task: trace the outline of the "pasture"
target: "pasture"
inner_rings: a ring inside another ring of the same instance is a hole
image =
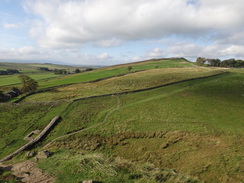
[[[102,80],[97,82],[76,84],[71,85],[63,87],[54,88],[53,90],[32,95],[23,100],[22,102],[36,102],[47,101],[70,100],[85,97],[108,94],[113,93],[125,92],[137,90],[150,88],[183,80],[199,77],[210,76],[216,74],[221,74],[227,71],[223,69],[203,68],[199,68],[193,67],[191,68],[178,68],[156,69],[152,69],[144,71],[133,73],[129,73],[123,76],[110,78],[105,80]]]
[[[128,73],[127,65],[123,65],[100,69],[75,75],[76,79],[72,79],[72,75],[64,76],[63,80],[59,78],[49,79],[44,87],[81,81],[91,81],[95,79],[126,73],[126,75],[107,79],[91,83],[75,84],[56,88],[52,91],[29,96],[21,104],[0,104],[0,110],[2,115],[0,133],[0,159],[26,143],[23,139],[30,131],[44,128],[54,116],[58,115],[62,117],[61,121],[44,140],[36,145],[33,150],[38,151],[46,149],[53,153],[51,157],[39,161],[38,166],[56,177],[56,182],[78,182],[91,179],[96,181],[115,182],[193,182],[230,183],[240,182],[244,179],[243,174],[243,147],[244,123],[243,119],[244,105],[244,73],[243,69],[224,69],[204,67],[165,68],[159,66],[162,61],[141,62],[137,64],[147,64],[145,71]],[[91,98],[66,102],[60,100],[78,98],[86,96],[99,95],[114,92],[129,91],[148,88],[191,78],[197,78],[210,75],[213,77],[195,79],[140,92]],[[12,163],[26,159],[24,152],[10,161]],[[136,68],[136,63],[132,68],[141,70],[142,66]],[[60,79],[58,84],[53,81]],[[155,69],[155,63],[160,67]],[[223,72],[224,74],[212,76]]]

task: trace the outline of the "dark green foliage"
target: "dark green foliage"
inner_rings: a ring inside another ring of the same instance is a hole
[[[220,67],[239,68],[243,68],[244,66],[244,61],[242,60],[229,59],[221,61],[220,59],[211,59],[209,58],[207,59],[203,57],[198,57],[196,61],[196,64],[200,66],[209,65],[207,66]]]
[[[13,74],[20,73],[17,69],[8,69],[5,71],[0,71],[0,75],[9,75]]]
[[[89,68],[85,69],[85,71],[92,71],[94,69],[92,68]]]
[[[66,69],[54,69],[54,73],[57,74],[67,74],[68,73]]]
[[[200,66],[204,65],[204,64],[206,61],[207,60],[203,57],[198,57],[196,61],[196,64]]]
[[[228,59],[223,61],[222,61],[220,65],[221,67],[225,67],[238,68],[243,68],[244,66],[244,61],[242,60]]]
[[[18,76],[21,81],[23,85],[21,89],[22,92],[25,93],[29,93],[34,91],[37,90],[38,86],[38,82],[26,75],[21,75],[19,76]]]
[[[80,69],[76,69],[75,72],[76,73],[80,73]]]
[[[131,71],[133,69],[132,66],[128,66],[127,69],[129,71]]]
[[[38,70],[45,71],[52,71],[48,69],[50,68],[45,67],[41,67],[39,68],[38,69]]]
[[[221,62],[220,59],[208,59],[206,60],[210,66],[219,67]]]

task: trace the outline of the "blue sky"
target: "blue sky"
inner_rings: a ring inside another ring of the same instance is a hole
[[[0,0],[0,59],[8,61],[10,59],[14,60],[39,61],[59,61],[71,64],[102,65],[108,65],[143,60],[152,58],[171,57],[185,57],[193,62],[197,57],[218,58],[222,59],[231,58],[244,59],[244,22],[242,19],[244,16],[244,0],[149,0],[88,0]]]

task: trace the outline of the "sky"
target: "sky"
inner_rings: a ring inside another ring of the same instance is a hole
[[[58,61],[70,64],[83,65],[111,65],[137,61],[154,58],[179,57],[185,57],[191,61],[195,61],[197,57],[215,58],[224,59],[231,58],[244,59],[244,0],[0,0],[0,60],[22,60],[35,62],[40,61],[47,62]]]

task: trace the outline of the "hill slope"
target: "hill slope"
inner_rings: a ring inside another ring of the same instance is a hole
[[[47,149],[54,154],[47,159],[42,159],[38,163],[41,168],[55,176],[58,182],[77,182],[90,179],[105,182],[199,182],[203,181],[210,182],[239,182],[243,180],[243,145],[244,125],[243,118],[244,106],[243,91],[244,70],[238,69],[229,69],[226,74],[188,81],[180,82],[174,84],[140,92],[98,97],[66,102],[57,101],[48,93],[40,93],[26,98],[30,102],[37,101],[42,94],[42,102],[45,97],[54,101],[47,103],[21,103],[16,105],[6,104],[1,104],[0,109],[2,116],[0,134],[0,159],[26,143],[22,138],[33,130],[44,128],[53,116],[60,115],[63,119],[46,138],[33,149],[37,150]],[[164,83],[190,78],[222,72],[213,68],[182,68],[166,69],[162,68],[139,72],[87,84],[79,84],[56,88],[57,99],[60,100],[60,96],[78,93],[99,94],[104,91],[108,92],[121,91],[125,89],[131,90],[160,85]],[[12,160],[14,161],[26,159],[24,153]]]

